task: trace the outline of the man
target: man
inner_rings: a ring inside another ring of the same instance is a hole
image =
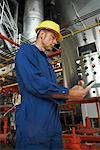
[[[63,104],[65,100],[69,99],[74,100],[79,100],[83,98],[87,94],[88,90],[89,89],[83,89],[83,87],[81,86],[76,85],[76,86],[69,90],[68,88],[62,87],[57,85],[56,81],[56,77],[53,69],[51,65],[48,61],[48,57],[46,55],[46,51],[51,51],[54,46],[57,42],[61,42],[63,39],[63,37],[60,32],[60,28],[59,25],[52,21],[48,20],[41,22],[39,26],[36,29],[37,37],[35,45],[23,44],[16,55],[15,64],[16,62],[16,73],[17,79],[19,86],[20,93],[22,97],[22,101],[21,104],[16,107],[16,149],[19,150],[61,150],[62,148],[62,140],[61,133],[62,135],[61,125],[59,117],[58,104]]]

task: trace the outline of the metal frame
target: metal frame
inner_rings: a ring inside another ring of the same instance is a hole
[[[10,39],[13,39],[11,40],[16,41],[18,34],[18,29],[17,25],[14,20],[10,11],[10,10],[7,0],[1,0],[0,3],[1,14],[0,17],[0,25],[1,27],[5,27],[5,32],[8,32],[10,36]]]

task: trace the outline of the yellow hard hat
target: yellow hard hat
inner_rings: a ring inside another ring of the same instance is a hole
[[[37,25],[36,32],[40,29],[46,29],[55,31],[59,36],[58,37],[58,42],[59,42],[63,41],[63,37],[60,32],[60,26],[56,23],[50,20],[46,20],[42,22],[38,25],[40,26],[38,26]]]

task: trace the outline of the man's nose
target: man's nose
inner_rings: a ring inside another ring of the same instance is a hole
[[[57,43],[57,39],[55,39],[54,42],[55,46]]]

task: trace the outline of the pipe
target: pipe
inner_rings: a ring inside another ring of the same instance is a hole
[[[80,104],[93,103],[100,102],[100,97],[92,97],[88,99],[81,99],[83,100],[79,99],[81,100],[77,100],[73,101],[71,100],[65,101],[67,102],[63,105],[71,105]]]
[[[56,51],[48,55],[49,58],[51,58],[55,56],[61,55],[61,51],[59,50]]]
[[[12,84],[1,87],[1,89],[10,88],[8,87],[18,86],[18,83],[14,83]]]
[[[67,38],[80,33],[91,29],[100,25],[100,23],[96,23],[84,29],[74,31],[73,34],[71,33],[64,36],[63,35],[63,39]]]
[[[13,106],[13,104],[2,104],[1,103],[0,108],[9,108]],[[0,117],[0,119],[1,119],[1,118]]]
[[[83,142],[93,142],[94,143],[95,142],[100,143],[100,136],[94,135],[77,135],[81,140]],[[72,137],[72,135],[70,134],[62,134],[62,136],[63,138],[68,140],[68,139]],[[91,148],[91,150],[92,150],[92,149]]]
[[[25,5],[25,11],[24,15],[23,24],[24,28],[23,29],[23,33],[24,37],[31,41],[32,43],[36,38],[36,36],[35,29],[43,19],[43,0],[26,0]]]
[[[14,45],[19,47],[20,45],[13,41],[7,37],[3,35],[0,33],[0,38],[7,41],[12,44],[14,44]]]

